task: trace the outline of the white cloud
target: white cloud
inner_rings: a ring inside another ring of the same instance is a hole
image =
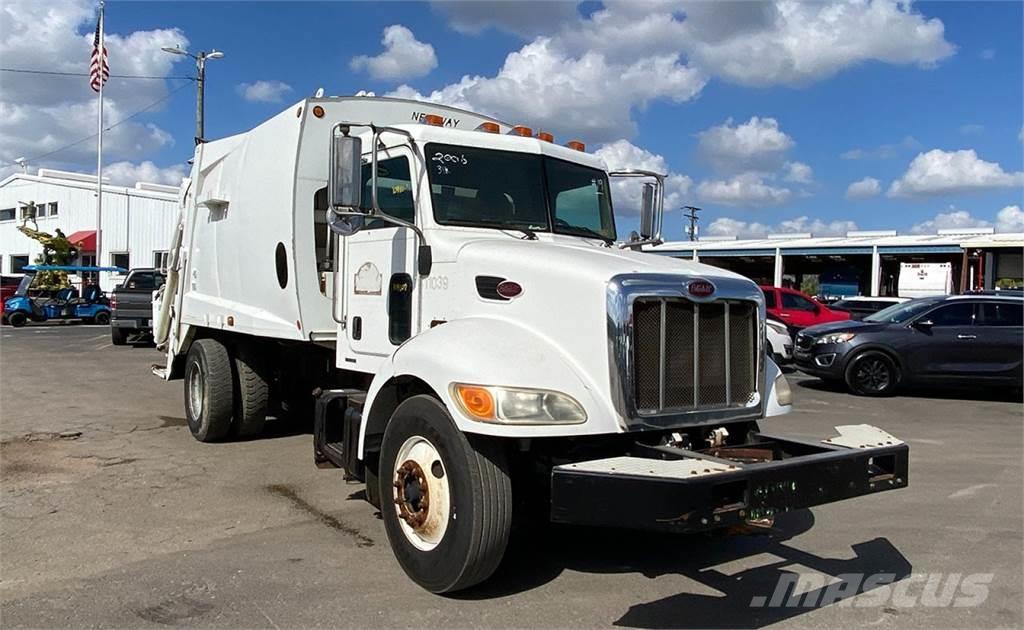
[[[1003,208],[997,213],[996,224],[996,232],[1024,232],[1024,212],[1019,205],[1011,205]]]
[[[125,161],[115,163],[104,166],[104,176],[110,179],[112,184],[126,186],[132,186],[138,182],[154,183],[177,186],[187,174],[186,167],[182,165],[175,165],[165,168],[158,167],[151,161],[147,160],[137,164]]]
[[[944,26],[939,19],[927,19],[913,10],[910,2],[853,0],[831,3],[805,2],[782,0],[773,4],[739,3],[722,12],[720,3],[691,2],[683,5],[689,16],[682,29],[694,63],[708,71],[735,82],[754,85],[800,84],[829,77],[848,67],[867,61],[877,61],[894,64],[915,64],[928,67],[952,55],[956,48],[944,39]]]
[[[979,158],[974,150],[943,151],[937,148],[925,153],[920,153],[911,163],[902,177],[892,183],[887,194],[892,197],[905,197],[960,193],[1024,185],[1024,172],[1005,172],[998,163],[984,161]]]
[[[779,205],[790,199],[792,191],[787,188],[774,186],[768,182],[763,174],[756,172],[743,172],[727,180],[707,180],[700,182],[696,189],[697,196],[701,201],[730,206],[757,207]]]
[[[1024,143],[1024,126],[1022,126],[1020,131],[1019,132],[1018,136],[1018,140],[1023,143]]]
[[[5,73],[0,98],[0,162],[10,162],[17,157],[29,158],[31,168],[50,166],[87,171],[95,169],[95,141],[86,141],[48,157],[42,156],[96,132],[96,94],[89,88],[87,77],[45,77],[40,75]],[[4,1],[0,23],[0,58],[7,67],[50,70],[61,72],[87,72],[95,22],[95,3],[84,0],[69,0],[62,2]],[[188,46],[188,40],[179,29],[159,29],[121,34],[115,29],[105,37],[112,74],[168,76],[181,57],[160,52],[163,46]],[[173,143],[171,136],[157,126],[145,123],[143,117],[123,123],[104,134],[104,156],[109,160],[139,159]],[[106,124],[113,124],[166,96],[168,92],[167,82],[159,80],[135,80],[111,78],[104,90],[104,112]]]
[[[847,189],[846,194],[846,199],[860,199],[872,197],[881,193],[881,185],[878,179],[871,177],[866,177],[850,184]]]
[[[237,92],[247,101],[252,102],[275,103],[280,103],[286,94],[292,91],[292,87],[286,83],[274,80],[259,80],[252,83],[240,83],[236,88]]]
[[[460,81],[426,95],[403,85],[388,95],[447,104],[496,116],[512,123],[519,123],[584,138],[589,141],[608,141],[635,133],[635,125],[631,117],[632,110],[656,99],[670,99],[679,103],[693,98],[704,86],[705,78],[696,71],[680,63],[677,55],[642,58],[630,64],[611,63],[600,53],[590,52],[578,58],[566,55],[550,38],[540,38],[509,55],[495,77],[464,76]]]
[[[906,136],[898,143],[884,144],[871,149],[855,148],[842,153],[840,157],[847,160],[874,159],[886,159],[893,158],[903,150],[913,150],[920,147],[920,143],[910,135]]]
[[[910,232],[916,234],[934,234],[941,229],[957,229],[983,227],[989,227],[991,224],[987,221],[976,218],[967,211],[961,210],[957,210],[951,206],[947,212],[938,213],[934,218],[911,226]]]
[[[535,38],[508,56],[494,75],[469,75],[424,94],[404,85],[392,93],[397,96],[428,99],[566,133],[583,134],[588,142],[608,142],[635,133],[634,112],[655,101],[685,102],[697,97],[710,77],[754,85],[799,84],[828,77],[859,63],[873,60],[885,63],[931,65],[952,54],[955,48],[945,41],[942,22],[916,13],[908,2],[889,0],[849,0],[836,4],[796,1],[715,3],[686,0],[663,0],[656,2],[608,1],[584,18],[573,2],[488,3],[460,2],[435,4],[457,30],[474,33],[492,27]]]
[[[996,51],[991,48],[986,48],[981,51],[979,55],[981,59],[986,60],[990,60],[994,59],[996,55]]]
[[[745,167],[762,167],[777,166],[782,160],[785,152],[796,144],[791,137],[779,129],[778,121],[773,118],[762,118],[755,116],[743,124],[734,125],[731,118],[721,125],[715,126],[698,133],[698,148],[701,154],[718,167],[728,170],[738,170]]]
[[[959,130],[961,134],[966,135],[970,135],[979,134],[984,131],[984,125],[971,123],[962,125]]]
[[[993,227],[996,232],[1024,232],[1024,212],[1019,205],[1008,205],[1001,209],[996,215],[994,224],[990,221],[973,216],[969,211],[959,210],[952,206],[945,212],[938,213],[934,218],[916,224],[909,230],[915,234],[935,234],[938,230],[947,229],[958,229],[988,227]]]
[[[747,222],[727,217],[718,218],[711,222],[704,233],[709,236],[736,236],[742,238],[752,238],[763,237],[769,234],[794,233],[811,233],[817,236],[844,236],[847,232],[859,229],[854,221],[838,220],[828,222],[818,219],[813,219],[807,216],[801,216],[794,219],[785,220],[773,225],[756,222]]]
[[[789,182],[804,184],[809,184],[813,183],[813,172],[810,166],[804,163],[798,162],[788,162],[783,165],[785,172],[783,179]]]
[[[689,177],[670,171],[664,158],[635,146],[626,140],[621,139],[611,143],[605,144],[594,153],[605,162],[609,170],[634,169],[653,171],[666,175],[664,208],[668,211],[677,209],[686,202],[692,182]],[[636,214],[640,210],[643,181],[631,178],[612,178],[614,204],[616,212],[622,214]]]
[[[375,56],[360,55],[351,59],[350,66],[353,71],[367,71],[372,78],[380,80],[400,80],[425,76],[439,64],[432,45],[417,40],[411,30],[404,26],[396,24],[384,28],[382,42],[385,48],[384,52]]]
[[[451,27],[459,32],[467,34],[479,34],[489,28],[494,28],[526,37],[531,37],[554,32],[563,24],[579,17],[576,1],[566,1],[532,2],[526,5],[505,0],[435,1],[431,5],[447,16]]]

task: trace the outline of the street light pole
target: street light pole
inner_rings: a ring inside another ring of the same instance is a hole
[[[218,59],[223,57],[224,53],[213,48],[210,52],[202,51],[195,54],[189,52],[178,47],[163,47],[162,51],[172,54],[187,56],[196,60],[197,74],[196,126],[195,131],[195,141],[197,145],[203,142],[204,136],[205,79],[205,68],[207,59]]]

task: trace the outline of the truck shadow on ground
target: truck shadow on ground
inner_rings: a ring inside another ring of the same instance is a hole
[[[896,392],[895,397],[908,397],[953,400],[962,400],[992,402],[1024,402],[1024,395],[1021,391],[1006,387],[964,386],[936,386],[932,387],[916,386],[914,387],[902,387]],[[854,397],[842,383],[836,383],[814,378],[792,379],[791,383],[810,390],[839,393]]]
[[[647,602],[634,604],[613,625],[640,628],[718,628],[765,627],[876,589],[883,589],[911,574],[912,564],[884,537],[853,544],[848,559],[821,557],[794,547],[786,542],[811,528],[815,520],[809,509],[782,515],[769,535],[667,535],[578,528],[551,528],[548,534],[519,545],[492,580],[460,597],[468,599],[487,599],[529,590],[549,582],[565,570],[599,574],[639,573],[651,579],[664,575],[678,574],[695,581],[694,590]],[[877,584],[864,581],[867,576],[882,576]],[[887,598],[882,593],[875,604],[881,608]],[[744,568],[722,567],[730,562]]]

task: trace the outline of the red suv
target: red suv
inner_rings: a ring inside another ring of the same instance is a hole
[[[767,312],[780,318],[792,329],[802,329],[813,325],[836,321],[849,320],[850,316],[849,312],[833,310],[802,293],[793,289],[768,286],[761,286],[765,300]]]

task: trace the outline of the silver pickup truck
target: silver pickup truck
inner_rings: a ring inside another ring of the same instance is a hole
[[[152,330],[152,293],[165,283],[165,275],[160,269],[140,268],[131,270],[123,283],[115,287],[110,297],[111,315],[111,340],[114,345],[126,345],[133,338],[137,340],[150,335]]]

